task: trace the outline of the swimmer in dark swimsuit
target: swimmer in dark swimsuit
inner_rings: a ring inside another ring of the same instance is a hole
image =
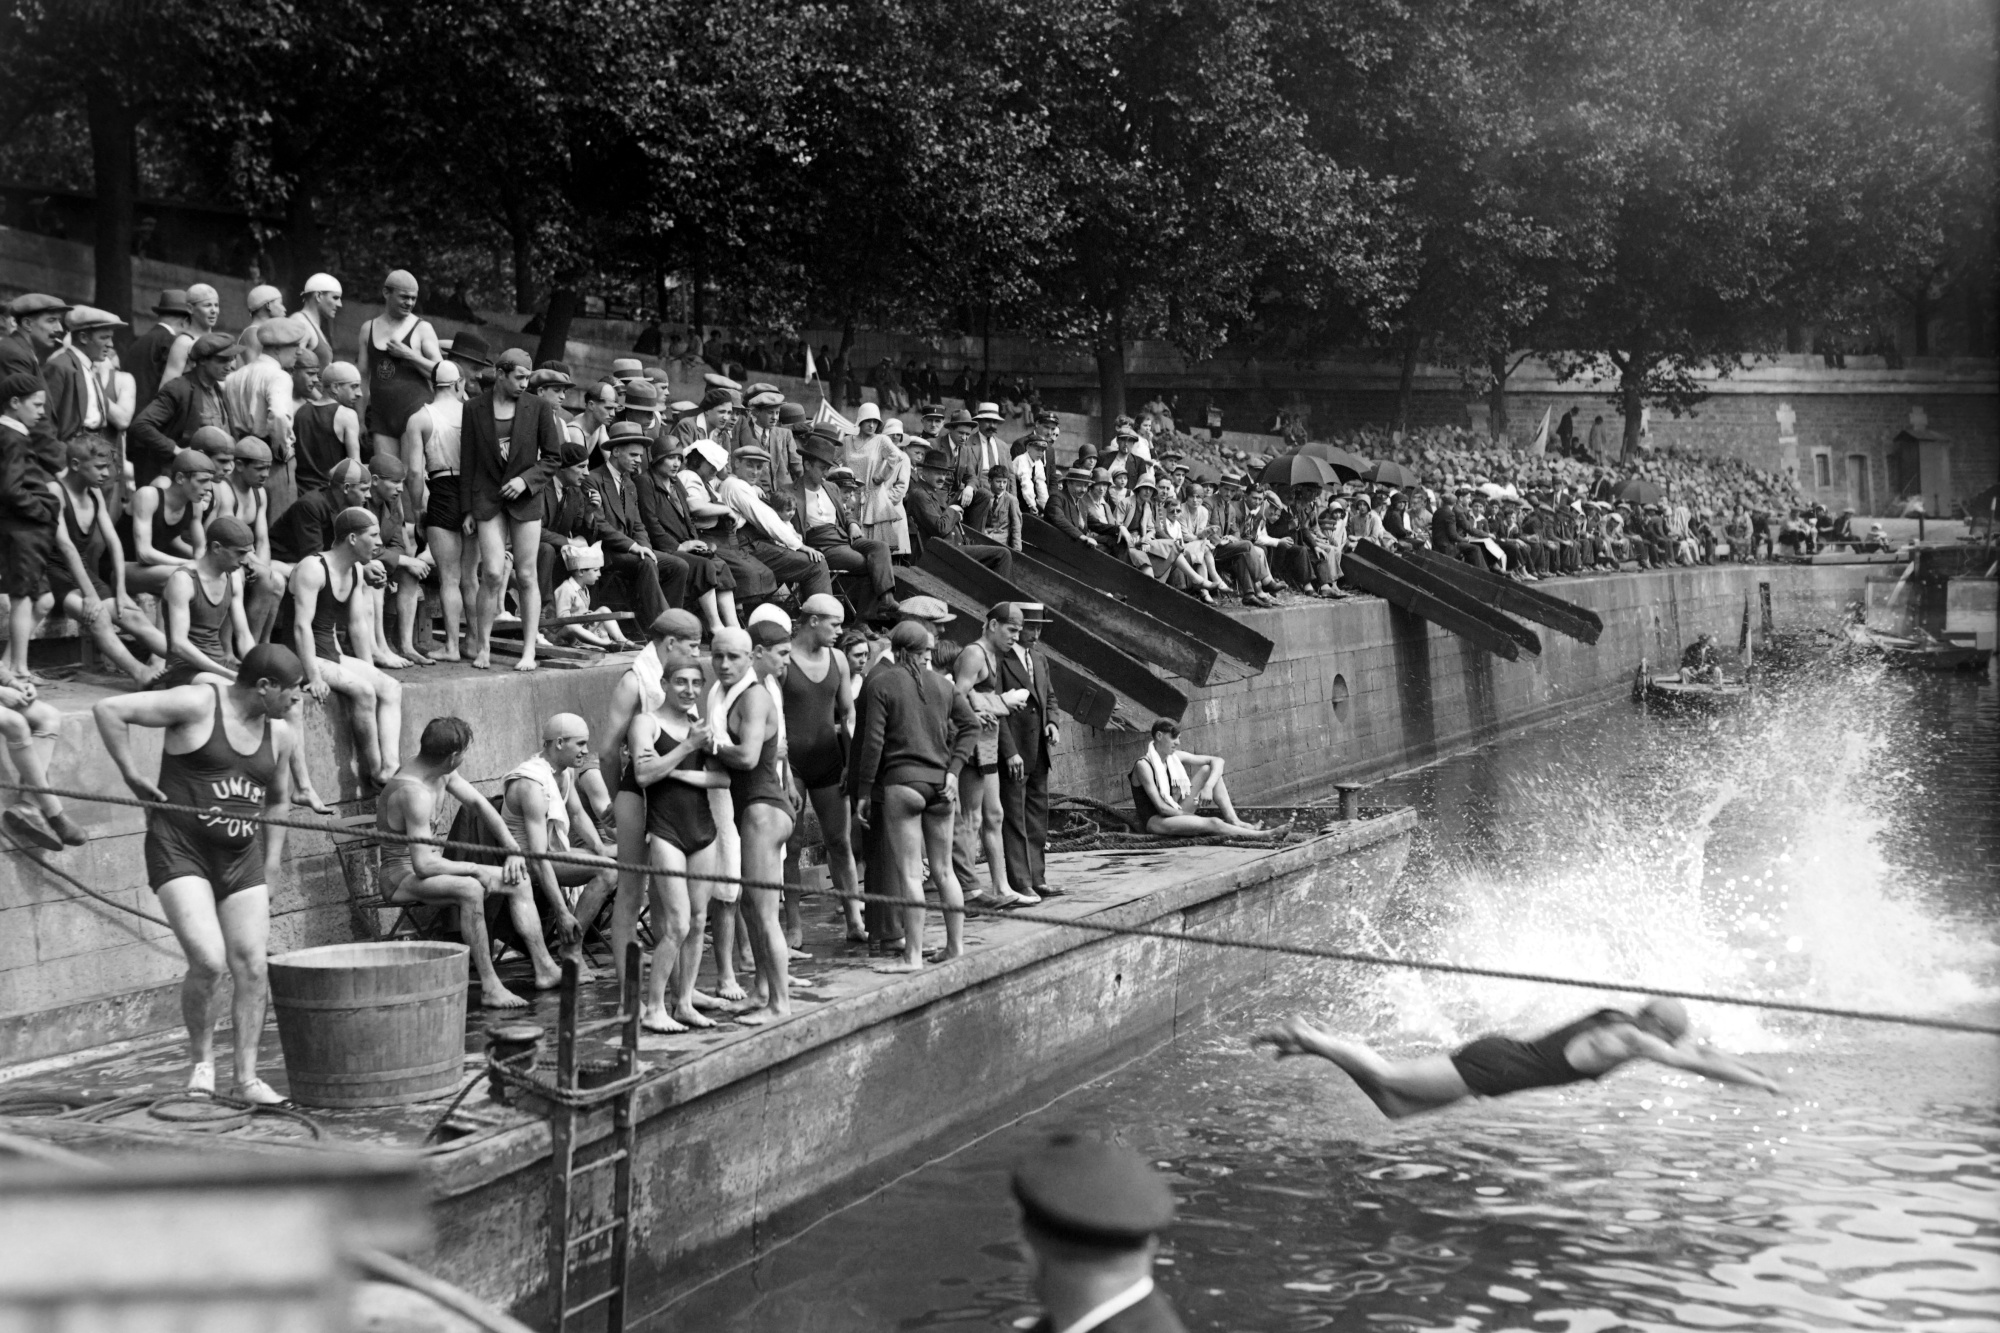
[[[1778,1092],[1780,1087],[1771,1077],[1693,1038],[1685,1008],[1677,999],[1651,998],[1632,1014],[1605,1008],[1527,1042],[1495,1034],[1481,1037],[1454,1052],[1389,1062],[1362,1043],[1336,1038],[1299,1016],[1252,1039],[1252,1046],[1272,1045],[1278,1058],[1314,1054],[1339,1066],[1392,1120],[1448,1106],[1468,1097],[1496,1097],[1530,1089],[1598,1080],[1625,1063],[1642,1058],[1718,1081]]]
[[[717,763],[729,773],[734,816],[741,843],[742,913],[756,966],[757,982],[746,1006],[733,1015],[738,1024],[754,1026],[790,1016],[789,953],[782,930],[782,889],[756,888],[749,882],[782,883],[785,847],[795,821],[787,765],[780,755],[783,714],[764,678],[780,673],[789,660],[789,632],[767,621],[748,634],[739,628],[718,630],[712,639],[712,662],[717,679],[709,714]]]
[[[199,682],[172,689],[115,696],[96,702],[92,712],[107,753],[130,789],[143,800],[197,807],[201,814],[148,810],[144,850],[148,880],[189,964],[180,997],[193,1055],[189,1089],[215,1091],[214,1030],[216,990],[225,970],[234,980],[232,1008],[238,1099],[270,1105],[285,1100],[258,1076],[258,1051],[264,1027],[271,884],[284,860],[284,827],[261,821],[285,818],[290,808],[290,772],[295,733],[284,719],[298,699],[305,671],[297,656],[282,646],[260,643],[246,652],[233,684]],[[163,731],[158,781],[140,775],[130,736],[134,726]]]
[[[841,636],[845,609],[830,594],[817,594],[805,600],[793,637],[791,657],[782,682],[790,764],[798,787],[804,790],[818,817],[829,875],[834,891],[842,896],[847,939],[852,942],[867,942],[861,902],[851,899],[859,884],[852,849],[849,810],[842,790],[847,754],[847,740],[853,730],[853,702],[847,659],[834,648]],[[797,895],[787,895],[787,943],[798,947]],[[801,849],[796,839],[788,845],[788,879]]]

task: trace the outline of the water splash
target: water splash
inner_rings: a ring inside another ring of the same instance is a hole
[[[1753,716],[1687,723],[1613,710],[1509,743],[1504,770],[1486,754],[1446,761],[1420,778],[1437,834],[1417,849],[1395,912],[1369,943],[1465,963],[1937,1015],[1995,1003],[1999,952],[1990,927],[1955,909],[1901,856],[1913,819],[1932,824],[1931,837],[1952,838],[1952,772],[1922,750],[1909,681],[1879,673],[1795,682]],[[1526,1031],[1559,1023],[1591,1004],[1631,998],[1484,979],[1393,972],[1343,976],[1339,989],[1379,1039],[1435,1046],[1492,1030]],[[1739,1050],[1772,1050],[1811,1039],[1824,1025],[1795,1017],[1710,1005],[1695,1015],[1706,1033]],[[1990,744],[2000,740],[1990,709],[1980,709]]]

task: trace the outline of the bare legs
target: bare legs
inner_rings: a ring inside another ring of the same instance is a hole
[[[923,945],[925,921],[923,858],[928,854],[944,906],[947,943],[941,959],[949,960],[962,955],[963,910],[964,900],[952,866],[953,816],[950,807],[931,811],[926,794],[915,788],[894,783],[884,788],[884,800],[875,817],[884,820],[884,835],[888,840],[897,893],[914,905],[904,908],[904,957],[900,962],[877,969],[886,972],[917,972],[924,967]]]
[[[735,1017],[738,1023],[753,1026],[790,1015],[791,1009],[789,993],[789,954],[782,929],[782,889],[757,888],[745,882],[742,899],[743,915],[756,965],[762,1002]],[[765,802],[755,802],[739,813],[744,880],[780,883],[783,874],[784,846],[794,823],[790,811]]]
[[[685,1032],[689,1025],[669,1012],[666,997],[669,977],[681,957],[682,947],[692,928],[691,902],[687,877],[688,858],[676,847],[660,837],[647,836],[648,862],[653,868],[653,926],[655,942],[641,1017],[642,1028],[657,1033]],[[697,1016],[695,1025],[708,1026],[710,1020]],[[697,948],[695,960],[698,966],[699,953]]]
[[[234,982],[232,1009],[236,1086],[241,1091],[258,1081],[257,1069],[267,994],[266,946],[268,937],[269,889],[261,884],[217,900],[208,880],[192,876],[173,879],[157,888],[159,899],[189,966],[181,988],[181,1004],[195,1070],[188,1086],[213,1090],[215,1003],[217,987],[225,968]]]
[[[853,898],[858,890],[858,878],[852,850],[849,809],[838,785],[809,789],[808,796],[820,824],[832,888],[841,898],[848,940],[857,942],[866,941],[862,904]]]
[[[1385,1115],[1394,1120],[1442,1108],[1473,1095],[1448,1055],[1432,1055],[1395,1063],[1384,1059],[1365,1044],[1334,1037],[1301,1017],[1294,1017],[1280,1027],[1253,1037],[1252,1046],[1270,1045],[1279,1059],[1304,1055],[1318,1056],[1341,1068]]]
[[[437,567],[440,600],[445,627],[446,644],[444,650],[433,655],[436,660],[456,661],[461,659],[461,640],[468,603],[477,609],[478,556],[470,560],[465,559],[461,532],[427,526],[426,532],[431,553]]]

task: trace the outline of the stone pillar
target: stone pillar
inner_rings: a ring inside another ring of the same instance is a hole
[[[1781,401],[1774,415],[1778,426],[1778,458],[1780,470],[1796,484],[1799,476],[1799,443],[1796,431],[1796,415],[1789,402]]]

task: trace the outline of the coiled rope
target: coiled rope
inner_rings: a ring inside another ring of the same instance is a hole
[[[1149,938],[1309,959],[1601,991],[1622,992],[1819,1017],[2000,1037],[1998,1024],[1651,985],[1645,983],[1561,975],[1160,928],[1118,924],[1016,908],[992,907],[971,903],[955,907],[922,903],[926,911],[1015,920],[1107,935]],[[513,852],[491,845],[371,829],[366,830],[293,817],[249,816],[249,821],[343,838],[428,846],[486,856],[502,855],[646,875],[677,874],[687,880],[740,884],[749,888],[866,903],[907,910],[921,905],[907,898],[787,885],[782,882],[688,872],[665,872],[652,865],[617,862],[610,858],[570,852]],[[0,783],[0,789],[49,794],[62,798],[132,807],[156,812],[201,815],[214,813],[207,808],[67,789]],[[92,891],[90,896],[126,912],[133,910]],[[74,878],[55,872],[74,885]]]

